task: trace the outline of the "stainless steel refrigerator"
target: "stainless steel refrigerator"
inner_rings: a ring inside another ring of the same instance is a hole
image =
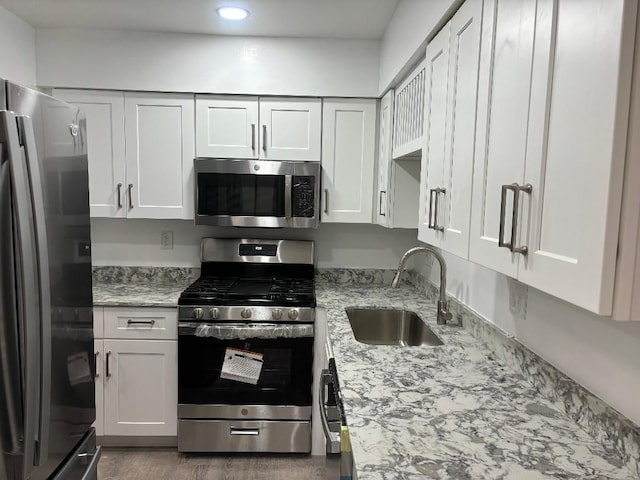
[[[86,122],[77,108],[33,90],[0,80],[0,442],[2,449],[0,479],[23,480],[27,479],[84,480],[95,479],[100,452],[92,425],[95,419],[95,366],[93,336],[91,258],[86,132]]]

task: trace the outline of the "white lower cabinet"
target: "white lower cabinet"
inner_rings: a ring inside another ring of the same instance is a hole
[[[95,343],[96,373],[96,430],[98,436],[151,437],[173,437],[177,435],[177,311],[173,308],[112,308],[96,309],[95,318],[104,317],[104,338],[98,338],[98,327],[94,328],[96,336]]]
[[[165,436],[177,436],[177,342],[164,340],[110,340],[104,340],[105,364],[104,391],[104,435]]]

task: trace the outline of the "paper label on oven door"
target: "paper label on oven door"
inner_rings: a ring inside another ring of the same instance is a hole
[[[232,380],[255,385],[257,384],[263,365],[263,354],[232,348],[227,348],[225,352],[225,358],[222,367],[220,378]]]

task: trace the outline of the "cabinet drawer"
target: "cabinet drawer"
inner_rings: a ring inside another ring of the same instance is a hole
[[[93,322],[94,338],[104,338],[104,307],[93,307]]]
[[[104,308],[104,337],[116,339],[140,339],[177,340],[177,308],[136,308],[132,309],[122,308]]]

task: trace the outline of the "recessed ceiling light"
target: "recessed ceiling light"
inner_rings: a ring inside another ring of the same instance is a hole
[[[221,7],[216,10],[219,16],[225,19],[232,20],[241,20],[246,19],[249,15],[249,11],[245,9],[237,7]]]

